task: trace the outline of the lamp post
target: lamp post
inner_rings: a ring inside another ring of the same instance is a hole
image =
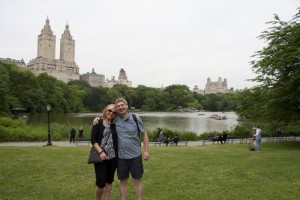
[[[48,118],[48,141],[47,145],[50,146],[52,145],[51,141],[50,128],[50,117],[51,105],[49,104],[47,104],[47,108]]]

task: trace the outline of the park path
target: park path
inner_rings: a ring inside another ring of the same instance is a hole
[[[47,145],[47,141],[44,141],[40,142],[6,142],[0,143],[0,147],[7,146],[45,146]],[[75,147],[76,145],[76,143],[70,143],[67,141],[52,141],[52,146],[58,146],[71,147]],[[203,142],[201,141],[190,141],[188,144],[188,146],[202,146],[203,144]],[[90,145],[91,147],[91,144],[87,143],[78,143],[77,146],[86,146]],[[204,145],[208,145],[213,143],[207,143]],[[161,146],[165,146],[163,143]],[[154,145],[149,145],[152,146]]]
[[[47,145],[47,141],[44,141],[40,142],[6,142],[0,143],[0,147],[9,146],[45,146]],[[69,141],[52,141],[52,145],[55,146],[74,147],[77,145],[74,143],[69,143]],[[196,146],[213,145],[214,143],[210,141],[205,141],[205,143],[202,141],[189,141],[187,145],[188,146]],[[246,140],[241,141],[241,139],[229,139],[229,143],[232,144],[238,144],[242,143],[246,144],[249,142]],[[280,141],[282,140],[278,140],[274,137],[275,138],[262,138],[262,142],[273,142]],[[296,137],[283,139],[283,141],[300,141],[300,136],[298,136]],[[91,146],[91,144],[87,143],[78,143],[77,146]],[[162,143],[161,146],[162,147],[166,146]],[[154,145],[149,145],[152,146]]]
[[[7,146],[45,146],[47,145],[47,141],[44,141],[40,142],[6,142],[0,143],[0,147]],[[52,145],[55,146],[63,146],[70,147],[74,147],[77,145],[74,143],[70,143],[67,141],[52,141]],[[87,147],[87,144],[86,145]]]

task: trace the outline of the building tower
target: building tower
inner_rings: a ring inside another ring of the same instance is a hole
[[[60,42],[60,60],[70,62],[74,62],[75,54],[75,40],[73,40],[69,30],[69,26],[68,23],[65,27],[64,33],[62,34]]]
[[[56,37],[51,29],[51,26],[50,26],[48,17],[47,16],[46,23],[41,31],[41,33],[38,37],[38,57],[40,57],[48,59],[55,59],[55,53],[56,45],[55,47],[56,41]]]
[[[217,82],[212,82],[210,78],[207,79],[207,81],[204,92],[205,94],[218,93],[226,93],[230,92],[228,90],[227,80],[225,77],[224,82],[222,82],[222,78],[220,77],[219,77]]]
[[[122,67],[121,70],[120,70],[118,79],[122,81],[127,81],[127,76],[125,71]]]
[[[55,59],[56,37],[53,33],[49,24],[49,20],[47,16],[46,24],[42,30],[41,34],[38,37],[38,53],[37,57],[29,62],[26,68],[36,75],[38,75],[42,73],[46,73],[51,76],[55,77],[56,79],[61,80],[66,83],[73,80],[79,80],[79,68],[75,61],[75,40],[73,40],[69,30],[68,24],[66,25],[65,30],[61,37],[60,54],[60,59]]]

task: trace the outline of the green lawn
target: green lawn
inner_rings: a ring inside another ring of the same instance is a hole
[[[145,200],[171,200],[175,199],[184,200],[195,200],[202,199],[206,200],[233,199],[268,199],[272,200],[279,199],[300,199],[300,142],[279,142],[277,143],[262,143],[262,152],[248,152],[246,144],[236,144],[214,145],[195,147],[150,147],[150,160],[144,163],[145,171],[143,179]],[[87,159],[90,147],[0,147],[0,172],[0,199],[37,199],[59,199],[63,200],[72,199],[94,199],[95,182],[93,165],[87,165]],[[118,184],[116,177],[112,194],[112,199],[119,199]],[[128,200],[136,199],[131,179],[128,194]]]

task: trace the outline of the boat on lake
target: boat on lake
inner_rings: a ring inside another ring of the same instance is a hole
[[[215,114],[213,115],[212,115],[208,118],[211,118],[217,120],[226,120],[229,118],[225,115],[223,116]]]

